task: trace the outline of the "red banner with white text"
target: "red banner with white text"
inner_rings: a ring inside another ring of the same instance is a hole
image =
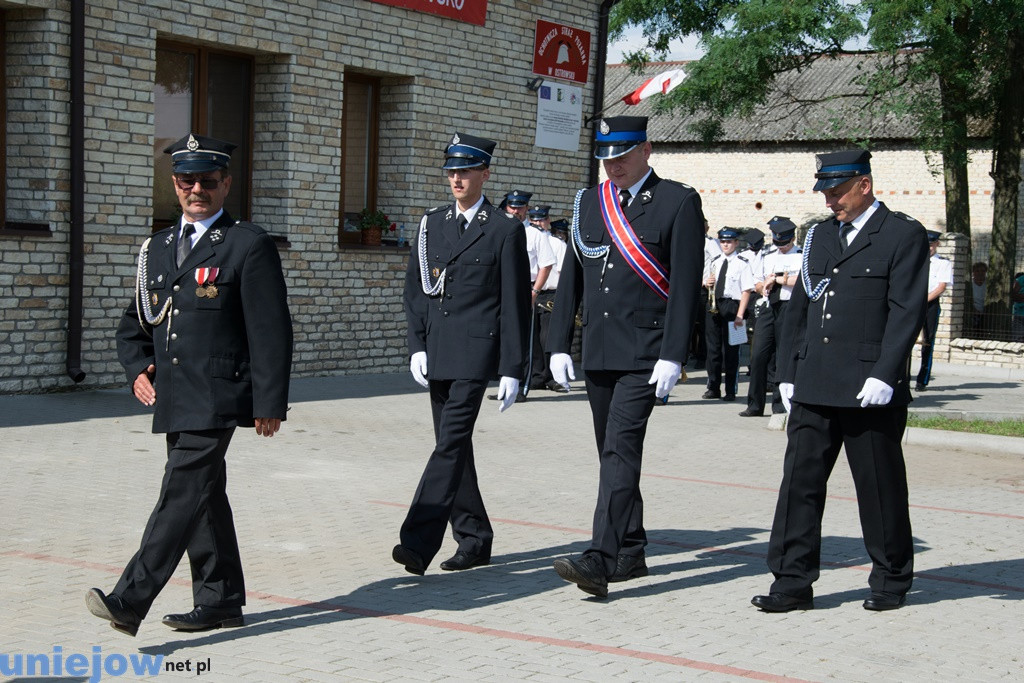
[[[379,3],[442,16],[464,22],[482,26],[485,24],[487,4],[487,0],[370,0]]]

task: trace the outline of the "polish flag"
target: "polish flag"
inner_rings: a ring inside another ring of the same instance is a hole
[[[686,73],[681,68],[667,71],[647,80],[639,88],[622,98],[623,102],[628,105],[635,105],[652,95],[657,93],[666,94],[682,83],[686,77]]]

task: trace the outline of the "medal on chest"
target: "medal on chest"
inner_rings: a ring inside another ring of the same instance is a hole
[[[214,283],[219,272],[219,268],[214,267],[212,268],[197,268],[195,271],[195,278],[197,282],[196,296],[200,298],[216,298],[219,294],[218,290]]]

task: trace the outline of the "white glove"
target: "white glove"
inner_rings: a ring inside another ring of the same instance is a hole
[[[554,381],[563,387],[568,391],[570,390],[569,379],[575,380],[573,364],[570,354],[561,353],[552,353],[549,362],[549,367]]]
[[[519,391],[520,382],[518,379],[502,376],[500,380],[497,395],[497,399],[500,403],[499,408],[499,412],[503,412],[514,404],[517,395]]]
[[[663,360],[658,360],[655,365],[648,384],[656,384],[655,398],[662,398],[668,395],[677,382],[681,375],[681,363],[673,361]]]
[[[859,394],[855,397],[861,400],[861,407],[874,406],[882,406],[886,405],[891,401],[893,394],[893,388],[887,384],[873,377],[866,378],[866,380]]]
[[[778,388],[781,400],[784,407],[788,413],[791,412],[791,403],[795,387],[793,383],[779,383]]]
[[[410,363],[410,370],[414,380],[420,385],[425,388],[429,388],[429,382],[426,377],[427,373],[427,356],[426,352],[421,351],[413,354]]]

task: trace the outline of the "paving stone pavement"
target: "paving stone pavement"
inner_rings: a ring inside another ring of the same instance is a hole
[[[533,392],[529,401],[499,415],[495,401],[485,401],[475,436],[479,480],[496,532],[493,565],[459,573],[439,572],[436,563],[455,549],[450,538],[423,578],[406,574],[389,555],[432,443],[427,396],[405,374],[295,380],[288,422],[273,440],[238,431],[228,455],[229,487],[247,579],[246,627],[191,634],[167,630],[158,617],[192,607],[187,563],[182,564],[133,640],[87,613],[83,595],[92,585],[108,591],[135,550],[159,485],[165,455],[163,438],[150,432],[150,415],[123,390],[0,397],[0,605],[0,679],[73,673],[67,680],[150,679],[132,670],[141,655],[161,657],[159,677],[171,681],[708,680],[912,681],[1021,679],[1024,582],[1024,457],[947,435],[936,444],[906,444],[917,555],[915,584],[905,609],[881,614],[862,610],[868,570],[848,468],[841,459],[832,477],[824,525],[823,568],[813,611],[775,615],[758,612],[748,601],[770,585],[765,554],[785,443],[784,433],[767,429],[768,419],[740,418],[742,404],[700,400],[704,375],[696,372],[655,413],[648,431],[643,480],[651,576],[612,586],[608,601],[593,599],[556,577],[551,561],[586,548],[597,485],[597,462],[585,393]],[[1023,413],[1024,401],[1018,378],[936,371],[936,382],[914,409]]]

